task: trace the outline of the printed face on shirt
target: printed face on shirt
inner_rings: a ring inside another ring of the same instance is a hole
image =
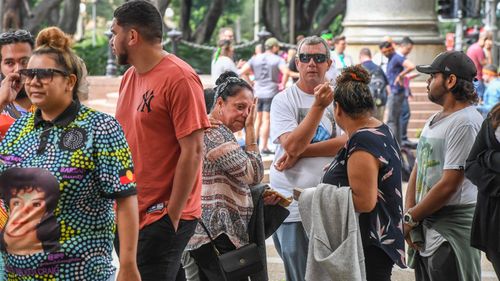
[[[72,91],[76,81],[76,76],[72,74],[71,75],[63,74],[65,71],[62,67],[58,65],[50,55],[41,54],[41,55],[33,55],[29,61],[27,69],[52,69],[56,71],[47,79],[42,79],[38,76],[29,78],[25,80],[25,89],[32,103],[43,111],[51,111],[60,108],[65,108],[72,101]]]
[[[121,27],[114,18],[111,27],[112,36],[109,42],[113,52],[117,59],[117,63],[120,65],[124,65],[129,64],[128,59],[128,52],[126,48],[126,44],[128,37],[128,29]]]
[[[311,58],[308,63],[304,63],[300,61],[298,57],[296,57],[296,65],[300,76],[300,80],[314,87],[318,85],[323,82],[325,78],[325,74],[330,67],[331,63],[332,63],[331,59],[326,60],[325,62],[317,63]],[[328,51],[323,44],[317,44],[313,45],[302,45],[300,50],[298,50],[298,54],[316,54],[325,54],[330,51]]]
[[[241,88],[236,95],[228,97],[226,101],[224,101],[219,97],[217,101],[217,106],[220,111],[219,116],[221,122],[226,126],[233,132],[241,131],[245,126],[245,121],[249,114],[251,106],[253,103],[253,95],[251,91],[245,88]]]
[[[44,249],[49,249],[48,245],[58,245],[58,240],[60,236],[59,226],[56,220],[52,218],[59,194],[59,187],[56,179],[48,171],[34,168],[29,170],[18,169],[9,175],[4,178],[8,180],[9,184],[1,188],[9,210],[9,214],[7,222],[3,231],[3,243],[8,253],[19,255],[28,255],[44,251]]]
[[[14,190],[11,191],[13,196],[9,202],[10,212],[10,218],[5,229],[4,239],[7,246],[7,251],[11,253],[20,253],[25,252],[28,248],[32,253],[42,251],[42,245],[37,236],[37,227],[46,211],[45,196],[45,192],[35,187],[27,187],[27,188],[18,192]]]

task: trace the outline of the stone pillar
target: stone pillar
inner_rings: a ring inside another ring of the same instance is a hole
[[[435,0],[386,0],[382,1],[366,0],[347,0],[347,5],[345,18],[343,23],[344,27],[344,32],[348,45],[346,52],[349,53],[357,62],[358,58],[359,50],[364,47],[369,47],[374,55],[378,50],[378,44],[382,42],[384,36],[391,36],[396,43],[400,41],[404,36],[409,36],[415,43],[414,49],[408,58],[417,64],[430,63],[437,54],[445,50],[444,39],[440,35],[437,27],[438,22],[435,10]]]

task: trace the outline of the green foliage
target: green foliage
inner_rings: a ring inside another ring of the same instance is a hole
[[[341,14],[342,15],[338,15],[330,25],[329,29],[334,35],[338,35],[342,33],[343,29],[342,23],[343,21],[343,15]]]
[[[207,50],[195,49],[191,47],[181,44],[178,48],[177,56],[184,60],[195,69],[197,73],[210,74],[211,68],[212,52]],[[240,59],[247,60],[251,57],[254,51],[254,45],[246,48],[235,50],[235,58],[237,62]],[[171,53],[171,45],[167,45],[165,49]]]
[[[92,40],[88,38],[74,45],[74,49],[78,56],[83,59],[86,65],[88,72],[90,76],[94,76],[105,75],[106,71],[106,67],[108,56],[108,38],[103,35],[98,35],[95,46],[92,45]],[[117,66],[117,75],[120,75],[124,73],[128,67],[126,66]]]
[[[100,35],[102,36],[97,36],[96,45],[93,47],[91,39],[86,39],[75,45],[74,48],[75,52],[85,61],[89,75],[104,75],[106,66],[108,47],[108,40],[106,36]]]

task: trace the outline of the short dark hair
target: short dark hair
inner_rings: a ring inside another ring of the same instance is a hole
[[[338,36],[334,37],[334,42],[332,43],[337,44],[341,41],[345,41],[346,39],[346,37],[342,35],[343,36]]]
[[[455,85],[449,90],[453,95],[456,101],[467,102],[471,104],[477,103],[480,100],[477,93],[473,82],[461,78],[455,75],[457,80]],[[443,77],[443,83],[447,80],[449,76],[453,74],[442,73]]]
[[[370,58],[372,57],[371,52],[369,48],[362,48],[360,51],[360,55],[367,56],[365,57],[370,57]]]
[[[0,51],[4,45],[8,45],[18,43],[28,43],[33,50],[34,46],[34,38],[30,32],[22,29],[14,31],[8,31],[1,34],[0,35]],[[1,59],[1,51],[0,53],[0,61]]]
[[[205,90],[204,88],[204,93],[205,105],[207,113],[208,115],[211,111],[212,107],[214,103],[215,90],[212,88],[206,88]]]
[[[365,68],[358,64],[344,69],[336,80],[336,85],[335,89],[334,102],[336,102],[348,116],[354,119],[358,118],[367,113],[371,113],[375,106],[375,104],[368,85],[370,81],[370,76]]]
[[[392,43],[388,41],[385,41],[379,44],[379,49],[387,48],[392,47]]]
[[[414,45],[414,41],[412,40],[407,36],[403,37],[400,43],[400,45],[404,46],[409,45]]]
[[[216,81],[216,86],[213,101],[212,110],[215,105],[218,97],[221,97],[223,101],[226,101],[228,97],[235,96],[240,90],[245,89],[249,89],[253,94],[253,88],[244,80],[238,77],[236,73],[232,71],[226,71],[220,75]]]
[[[126,2],[120,6],[115,10],[113,15],[119,25],[123,27],[136,29],[144,39],[150,42],[161,42],[163,34],[163,25],[160,13],[154,5],[144,0],[135,0]]]

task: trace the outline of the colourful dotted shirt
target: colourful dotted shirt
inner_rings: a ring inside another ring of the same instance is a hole
[[[51,122],[45,121],[41,117],[40,111],[22,117],[13,124],[6,137],[0,144],[0,192],[9,216],[7,221],[0,232],[0,245],[5,268],[5,280],[108,280],[115,271],[111,263],[115,225],[115,217],[113,209],[114,199],[126,197],[136,194],[134,174],[130,152],[121,128],[114,118],[73,102],[61,115]]]

